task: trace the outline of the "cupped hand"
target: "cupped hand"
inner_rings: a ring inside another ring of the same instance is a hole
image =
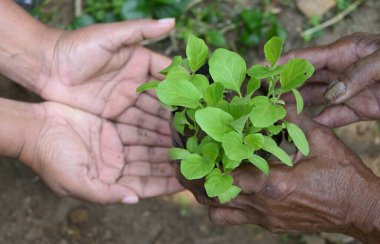
[[[167,123],[163,123],[161,118],[155,117],[147,117],[154,128],[142,121],[136,126],[110,121],[95,115],[57,103],[47,102],[42,104],[41,115],[44,122],[34,145],[33,150],[29,150],[32,156],[22,156],[32,162],[28,162],[36,172],[47,184],[52,190],[61,195],[74,197],[101,204],[121,202],[128,203],[136,203],[138,199],[172,193],[181,189],[174,175],[173,169],[167,152],[171,145],[171,138],[168,132]]]

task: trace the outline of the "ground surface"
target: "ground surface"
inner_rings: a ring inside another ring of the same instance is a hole
[[[186,192],[172,196],[142,201],[140,204],[131,206],[115,205],[107,207],[84,203],[76,200],[61,198],[53,194],[35,174],[14,160],[0,158],[0,244],[10,244],[33,243],[39,244],[100,243],[162,244],[197,243],[201,244],[214,243],[223,244],[240,243],[276,244],[285,243],[307,243],[311,244],[324,243],[358,243],[349,238],[328,234],[285,236],[273,235],[254,226],[240,226],[222,228],[213,226],[207,218],[207,209],[195,203],[190,194]],[[367,122],[354,125],[341,129],[337,132],[346,143],[357,152],[365,162],[380,176],[380,125],[375,122]],[[319,44],[327,43],[347,34],[358,31],[380,32],[380,1],[369,0],[343,22],[325,32],[323,36],[314,41]],[[280,17],[289,33],[286,49],[295,48],[311,44],[304,44],[298,36],[298,31],[302,29],[305,20],[296,9],[287,7],[282,9]],[[3,78],[0,78],[0,96],[15,99],[31,101],[38,101],[38,98]],[[258,57],[254,52],[247,56]]]

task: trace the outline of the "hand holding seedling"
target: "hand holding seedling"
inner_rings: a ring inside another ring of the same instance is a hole
[[[305,116],[298,116],[288,110],[289,120],[297,124],[305,131],[310,143],[310,155],[295,161],[295,166],[291,168],[282,165],[278,162],[272,162],[270,174],[266,177],[254,167],[246,165],[233,172],[234,182],[242,189],[242,193],[237,198],[226,204],[220,204],[216,201],[207,199],[200,188],[195,195],[205,204],[210,204],[210,218],[216,225],[243,224],[258,224],[276,233],[291,232],[317,232],[322,231],[343,233],[352,236],[367,243],[378,243],[380,236],[380,204],[379,179],[366,167],[356,155],[337,138],[331,130],[317,123]]]

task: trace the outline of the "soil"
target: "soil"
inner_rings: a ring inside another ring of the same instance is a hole
[[[0,244],[20,244],[24,243],[39,244],[101,243],[162,244],[196,243],[203,244],[211,243],[226,244],[237,243],[241,244],[250,243],[264,244],[297,243],[359,243],[349,238],[339,235],[325,233],[313,235],[303,234],[291,236],[287,235],[274,235],[256,226],[249,226],[215,227],[208,219],[206,208],[197,204],[189,192],[180,193],[169,196],[141,201],[140,204],[128,206],[121,205],[102,206],[60,197],[51,192],[39,178],[32,171],[13,159],[0,158]],[[379,32],[380,28],[379,21],[380,1],[374,0],[368,0],[363,5],[343,21],[325,31],[323,35],[310,44],[305,44],[299,37],[299,33],[306,19],[294,7],[291,1],[283,1],[290,5],[280,5],[281,12],[279,15],[289,34],[287,39],[286,50],[314,44],[328,43],[342,36],[358,31]],[[354,150],[358,153],[365,163],[380,177],[380,127],[379,122],[362,122],[337,130],[337,134]],[[13,99],[34,102],[41,101],[38,97],[25,90],[4,78],[0,77],[0,96]],[[246,54],[254,63],[263,57],[254,50]]]

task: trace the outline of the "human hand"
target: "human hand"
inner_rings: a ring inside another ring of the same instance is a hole
[[[283,57],[280,61],[283,62],[290,58],[298,57],[307,59],[313,63],[317,70],[315,74],[301,90],[304,98],[307,105],[322,105],[328,102],[333,105],[324,110],[316,119],[320,122],[331,127],[338,127],[362,120],[376,120],[380,119],[380,76],[380,52],[379,48],[380,42],[380,36],[361,33],[357,33],[352,35],[345,37],[331,44],[327,45],[297,50],[291,52]]]
[[[305,116],[287,118],[298,124],[306,132],[310,145],[310,155],[306,158],[295,158],[295,167],[288,167],[275,162],[271,162],[271,168],[268,178],[254,167],[246,165],[233,172],[234,183],[243,190],[237,198],[226,204],[220,204],[214,199],[207,199],[203,191],[195,191],[197,199],[210,206],[210,218],[216,225],[239,224],[257,224],[275,232],[312,232],[323,231],[344,233],[365,241],[378,240],[380,236],[379,213],[380,209],[378,203],[380,199],[379,189],[380,181],[361,161],[352,151],[348,148],[327,128],[317,123]]]
[[[139,127],[107,120],[89,113],[60,104],[47,102],[42,104],[38,113],[43,123],[31,150],[31,146],[25,146],[20,156],[20,160],[31,166],[53,191],[61,195],[74,197],[101,204],[121,202],[128,203],[136,203],[139,197],[144,198],[173,193],[182,189],[175,178],[172,166],[167,152],[171,145],[171,140],[167,123],[161,123],[161,118],[152,118],[155,120],[149,122],[155,126],[154,130],[144,121],[140,121]]]

